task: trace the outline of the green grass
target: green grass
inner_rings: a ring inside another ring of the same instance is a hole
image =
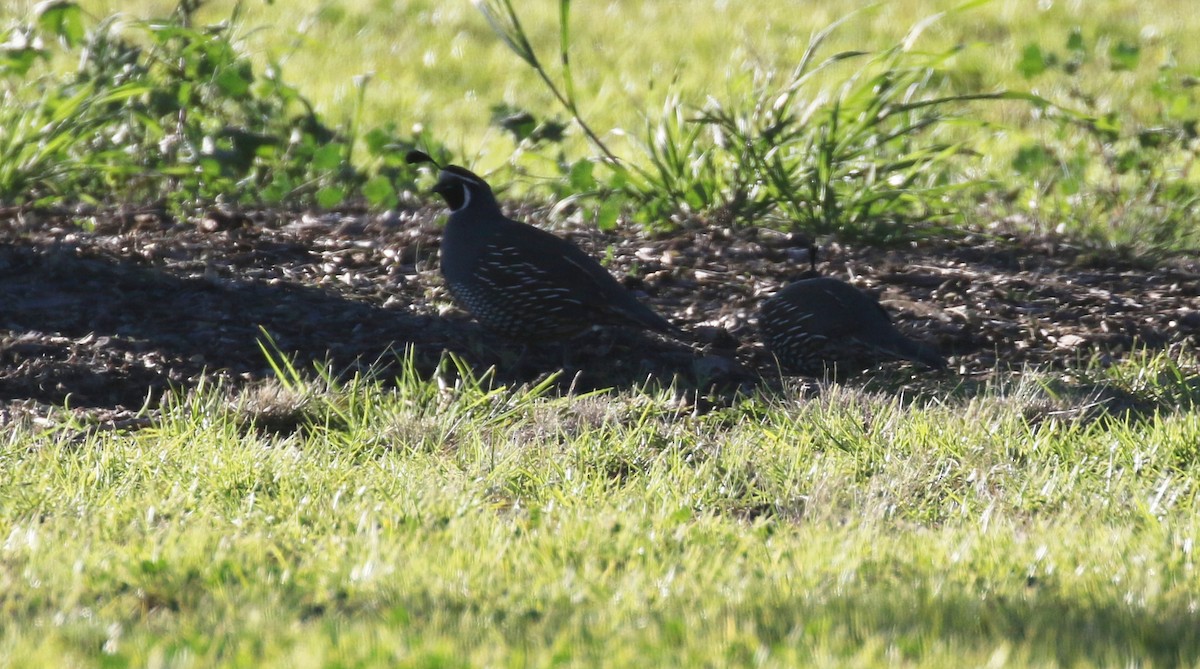
[[[891,2],[823,10],[768,12],[740,3],[521,3],[521,34],[545,69],[521,61],[472,3],[357,3],[328,0],[317,3],[208,3],[193,17],[197,32],[126,27],[113,33],[141,45],[139,67],[129,67],[120,48],[65,51],[46,50],[68,81],[50,79],[41,65],[26,77],[0,79],[14,104],[3,125],[26,130],[0,134],[6,171],[0,174],[0,198],[46,203],[46,199],[167,200],[177,212],[213,200],[336,206],[364,200],[376,208],[393,206],[419,185],[398,157],[414,144],[486,173],[508,194],[571,201],[602,226],[629,220],[659,229],[689,218],[731,225],[766,225],[881,245],[993,224],[1139,254],[1194,249],[1200,242],[1192,212],[1200,205],[1200,174],[1194,151],[1200,107],[1195,94],[1200,55],[1191,37],[1200,20],[1173,2],[1046,3],[1032,10],[1026,0],[952,3]],[[134,79],[149,92],[89,107],[112,126],[96,131],[85,114],[75,125],[52,121],[58,105],[37,106],[79,90],[71,75],[78,63],[88,63],[115,82],[146,68],[151,74]],[[174,2],[83,3],[89,31],[118,9],[129,19],[169,13]],[[792,79],[814,34],[839,23],[822,44],[802,81]],[[63,32],[44,25],[34,29],[45,44],[58,41]],[[201,26],[227,19],[240,7],[230,29],[207,33]],[[31,16],[28,2],[4,10],[13,19]],[[299,124],[309,99],[317,116]],[[866,50],[859,58],[839,58],[847,50]],[[508,0],[489,0],[493,16]],[[573,65],[561,67],[560,44]],[[6,36],[16,45],[24,27]],[[281,71],[283,86],[266,74]]]
[[[906,391],[835,386],[750,397],[701,417],[656,389],[558,398],[539,388],[489,390],[448,371],[436,379],[302,379],[281,365],[281,382],[248,388],[201,388],[181,394],[150,427],[133,432],[89,431],[64,410],[46,424],[13,426],[0,445],[0,666],[315,667],[633,666],[1200,666],[1200,587],[1194,564],[1200,448],[1200,372],[1193,358],[1139,355],[1112,366]],[[971,135],[979,155],[932,165],[962,183],[990,188],[944,203],[964,225],[1009,227],[1127,248],[1180,248],[1196,242],[1195,78],[1200,71],[1199,17],[1174,0],[1053,3],[995,0],[930,25],[918,50],[935,56],[963,43],[932,80],[949,94],[1024,88],[1082,113],[1077,119],[1047,119],[1017,100],[967,105],[938,141]],[[636,197],[577,167],[595,152],[571,129],[562,143],[515,144],[490,121],[496,104],[567,120],[549,93],[466,2],[359,2],[249,2],[231,51],[212,43],[226,70],[215,86],[240,87],[245,52],[260,69],[279,59],[286,79],[334,125],[347,123],[358,104],[354,75],[372,72],[357,128],[421,126],[467,164],[486,170],[512,163],[500,177],[559,199],[585,192]],[[624,159],[654,162],[635,149],[643,127],[678,119],[664,147],[678,149],[684,169],[712,158],[710,136],[682,142],[709,95],[737,114],[770,100],[754,72],[792,71],[812,33],[838,20],[833,4],[770,13],[753,3],[629,2],[573,5],[571,49],[580,113]],[[3,180],[18,195],[70,169],[107,192],[164,164],[180,179],[195,178],[194,165],[127,161],[97,106],[81,121],[71,93],[48,86],[38,106],[5,108]],[[387,206],[393,177],[350,169],[351,145],[313,135],[298,159],[281,150],[267,173],[239,172],[214,153],[205,188],[308,198],[305,206],[337,204],[366,182]],[[827,51],[895,46],[913,25],[952,4],[898,0],[863,11],[831,36]],[[545,63],[556,63],[558,3],[521,3],[522,19]],[[195,143],[233,121],[219,112],[231,99],[213,92],[210,108],[190,110]],[[263,125],[286,136],[295,99],[237,97],[244,115],[259,101],[271,110]],[[85,2],[96,20],[118,8],[138,17],[167,11],[174,2]],[[173,127],[137,126],[145,115],[126,115],[152,147]],[[854,75],[847,62],[816,82],[825,92]],[[10,76],[11,102],[44,89]],[[689,213],[720,222],[720,196]],[[200,19],[228,17],[232,2],[212,2]],[[151,82],[173,93],[182,82],[161,70]],[[103,147],[107,167],[89,150],[54,153],[59,146]],[[722,193],[717,176],[681,183]],[[22,17],[32,2],[0,8],[0,18]],[[181,207],[204,207],[198,194],[178,192]],[[916,156],[932,145],[900,138]],[[660,110],[678,99],[678,117]]]
[[[386,388],[372,381],[263,387],[236,396],[212,387],[186,396],[155,427],[128,434],[14,433],[3,448],[0,509],[5,535],[0,561],[0,653],[4,666],[454,667],[483,666],[1195,666],[1200,653],[1199,587],[1195,572],[1200,415],[1194,412],[1196,368],[1144,357],[1069,391],[1050,392],[1031,379],[916,401],[834,386],[813,400],[792,393],[752,398],[699,418],[668,409],[667,395],[640,391],[567,398],[407,376]],[[1176,402],[1121,419],[1076,413],[1099,389]]]
[[[554,99],[493,34],[471,2],[410,1],[401,12],[390,3],[361,0],[297,0],[285,3],[245,2],[247,26],[264,28],[247,38],[255,52],[282,55],[287,74],[335,120],[353,105],[352,75],[374,73],[366,114],[368,125],[394,119],[403,127],[416,123],[427,125],[468,158],[489,149],[480,159],[493,166],[507,160],[509,146],[487,144],[500,133],[489,126],[490,107],[502,103],[539,112],[555,111]],[[599,128],[640,128],[642,115],[658,109],[674,89],[686,104],[699,106],[709,94],[726,99],[731,91],[748,92],[748,71],[758,65],[790,71],[803,53],[809,36],[865,2],[824,4],[767,12],[757,5],[734,2],[685,3],[626,0],[615,3],[573,3],[575,77],[584,103],[583,114]],[[1192,38],[1200,29],[1200,16],[1175,0],[1106,0],[1086,3],[1054,2],[1041,11],[1026,0],[997,0],[932,26],[923,45],[934,52],[961,43],[987,45],[963,55],[960,77],[983,86],[1015,86],[1025,83],[1015,66],[1028,42],[1062,52],[1069,28],[1078,25],[1089,39],[1126,40],[1144,44],[1143,67],[1114,78],[1103,89],[1103,95],[1150,118],[1153,105],[1146,88],[1158,65],[1169,58],[1193,72],[1200,67],[1200,45]],[[875,48],[900,41],[914,23],[962,3],[925,0],[899,0],[878,4],[833,38],[830,49]],[[558,2],[527,2],[518,7],[536,46],[548,55],[558,46]],[[82,5],[98,17],[117,9],[134,16],[168,12],[174,0],[86,0]],[[232,1],[214,0],[200,14],[212,20],[227,17]],[[1066,78],[1036,86],[1046,96],[1064,93],[1072,83]],[[1007,120],[1024,124],[1026,112],[1015,106]],[[37,3],[17,0],[14,10]]]

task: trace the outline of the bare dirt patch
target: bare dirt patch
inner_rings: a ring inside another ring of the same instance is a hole
[[[699,391],[743,389],[778,378],[771,357],[759,346],[753,320],[758,304],[808,266],[800,239],[771,231],[718,229],[699,225],[666,236],[648,237],[630,229],[609,235],[581,226],[559,231],[601,258],[652,306],[680,325],[699,329],[704,345],[687,345],[616,328],[589,333],[565,345],[525,346],[492,338],[452,305],[437,271],[440,208],[379,213],[213,212],[194,221],[178,221],[153,210],[102,213],[7,211],[0,221],[0,423],[66,406],[101,420],[156,406],[168,392],[194,387],[204,376],[220,376],[236,384],[272,375],[260,345],[264,330],[305,369],[319,361],[340,372],[396,363],[410,349],[420,369],[432,371],[445,350],[455,352],[481,371],[494,365],[501,382],[528,381],[565,365],[576,388],[621,387],[657,381]],[[952,374],[979,377],[1029,364],[1062,367],[1121,355],[1135,348],[1195,347],[1200,329],[1200,266],[1192,259],[1173,260],[1150,269],[1084,262],[1078,251],[1048,242],[984,237],[899,249],[826,247],[820,269],[878,294],[904,330],[937,346],[950,358]]]

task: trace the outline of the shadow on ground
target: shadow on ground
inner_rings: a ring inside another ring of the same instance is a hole
[[[579,390],[677,382],[687,385],[694,376],[696,355],[688,347],[621,329],[596,331],[565,345],[526,346],[493,340],[460,313],[445,317],[417,311],[395,299],[390,306],[341,294],[329,288],[288,281],[231,277],[205,270],[181,276],[177,268],[150,265],[137,259],[93,254],[74,246],[11,243],[0,251],[0,404],[22,401],[87,409],[129,409],[156,405],[167,391],[194,387],[204,375],[217,375],[238,383],[273,375],[262,346],[268,334],[273,346],[290,356],[301,370],[321,363],[342,374],[370,367],[387,379],[387,370],[410,354],[419,371],[432,373],[446,350],[458,354],[480,373],[495,365],[497,382],[508,384],[530,381],[565,366],[570,373],[563,378]]]
[[[383,213],[263,211],[179,221],[157,210],[96,212],[15,210],[0,212],[0,423],[65,405],[82,410],[129,412],[157,404],[166,392],[191,388],[208,375],[239,384],[272,375],[260,343],[264,330],[303,370],[322,363],[341,373],[396,364],[410,350],[419,371],[432,372],[446,351],[458,354],[479,373],[495,366],[497,382],[508,385],[532,381],[565,366],[559,384],[579,390],[671,385],[684,395],[725,394],[781,385],[773,360],[758,343],[753,317],[760,302],[804,269],[805,239],[766,230],[730,230],[694,223],[668,236],[648,238],[631,229],[606,234],[583,226],[558,231],[596,256],[655,309],[684,327],[731,335],[712,339],[729,347],[691,346],[616,327],[590,332],[564,345],[508,342],[492,338],[452,305],[436,269],[441,210],[424,208]],[[1058,369],[1115,359],[1135,348],[1195,347],[1200,340],[1200,264],[1187,258],[1154,268],[1081,264],[1081,254],[1053,243],[986,237],[887,250],[827,246],[821,273],[843,277],[881,298],[901,328],[948,354],[953,371],[936,379],[904,367],[856,382],[875,389],[901,388],[912,397],[969,393],[997,374],[1032,366]],[[524,211],[521,218],[538,221],[538,211]]]
[[[837,598],[818,603],[780,602],[757,613],[760,632],[765,639],[784,643],[795,635],[793,624],[797,617],[819,620],[853,621],[845,633],[864,639],[883,637],[894,639],[896,651],[914,661],[922,657],[929,639],[939,639],[964,649],[996,651],[997,666],[1023,662],[1023,650],[1028,650],[1035,658],[1054,659],[1062,666],[1114,666],[1147,662],[1149,666],[1176,666],[1181,658],[1194,658],[1200,650],[1196,613],[1183,604],[1168,605],[1157,610],[1105,603],[1081,607],[1074,596],[1039,580],[1018,575],[1026,584],[1015,596],[984,592],[966,592],[949,585],[935,592],[928,586],[915,588],[897,597],[894,592]],[[997,589],[1013,593],[1013,589],[998,584]]]

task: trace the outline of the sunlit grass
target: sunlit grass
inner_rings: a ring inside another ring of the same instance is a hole
[[[487,389],[447,362],[438,378],[330,380],[279,364],[280,381],[248,388],[201,388],[180,396],[151,428],[129,433],[23,426],[0,439],[0,666],[884,666],[1195,666],[1200,650],[1196,564],[1200,376],[1193,360],[1144,354],[1110,367],[978,385],[948,383],[914,398],[831,385],[815,397],[797,392],[747,397],[701,417],[679,408],[670,393],[647,389],[558,398],[542,388]],[[512,143],[490,124],[492,106],[503,103],[543,115],[561,113],[533,72],[519,64],[469,2],[279,2],[246,4],[245,43],[263,60],[280,59],[287,77],[336,124],[351,111],[355,76],[373,72],[362,123],[429,127],[467,163],[495,166],[509,157]],[[649,2],[574,5],[574,71],[582,113],[597,129],[637,128],[673,94],[690,110],[712,95],[727,100],[751,91],[754,71],[791,70],[814,31],[835,22],[848,5]],[[1181,2],[1043,2],[996,0],[931,25],[921,45],[935,52],[963,43],[951,73],[961,91],[1028,87],[1044,97],[1070,102],[1091,94],[1096,112],[1119,108],[1123,119],[1150,123],[1163,111],[1150,93],[1160,65],[1170,60],[1185,73],[1200,69],[1199,17]],[[829,51],[895,44],[916,23],[952,5],[898,0],[867,9],[834,35]],[[995,132],[981,140],[980,175],[1000,175],[1029,135],[1052,135],[1060,127],[1038,123],[1028,105],[980,106]],[[1030,43],[1061,54],[1075,26],[1100,64],[1085,82],[1055,71],[1027,81],[1015,68]],[[548,55],[556,42],[556,3],[522,3],[524,25]],[[175,2],[86,2],[97,18],[117,9],[142,18]],[[1136,68],[1113,72],[1105,60],[1121,40],[1142,48]],[[233,3],[211,2],[201,17],[224,19]],[[33,3],[6,3],[0,15],[16,15]],[[1066,213],[1047,209],[1051,229]],[[567,152],[587,150],[576,136]]]
[[[213,387],[181,399],[153,429],[72,440],[66,435],[22,433],[9,439],[1,453],[0,514],[6,533],[0,558],[0,653],[15,666],[101,662],[106,666],[699,666],[957,666],[1007,662],[1023,666],[1187,664],[1200,650],[1193,544],[1199,526],[1195,467],[1200,420],[1194,411],[1165,407],[1116,419],[1074,413],[1094,397],[1044,390],[1045,378],[993,384],[966,398],[916,401],[833,386],[815,400],[790,394],[756,397],[702,417],[681,416],[653,391],[556,398],[536,389],[487,390],[451,371],[439,382],[406,374],[390,390],[365,379],[286,386],[309,397],[311,411],[266,430],[255,427],[263,409]],[[1168,391],[1194,398],[1196,370],[1157,357],[1132,362],[1088,382],[1149,397]],[[1145,364],[1171,374],[1135,374]]]
[[[51,144],[44,164],[81,163],[67,178],[20,159],[8,160],[4,197],[46,202],[76,191],[82,199],[166,197],[176,211],[216,196],[241,202],[297,200],[327,208],[364,200],[375,208],[393,206],[416,187],[416,173],[400,164],[402,149],[418,145],[495,178],[506,196],[566,199],[605,225],[630,222],[661,230],[691,216],[709,223],[785,228],[882,245],[983,227],[1065,236],[1077,242],[1144,258],[1195,247],[1200,235],[1192,213],[1200,202],[1200,170],[1195,159],[1197,49],[1184,31],[1197,20],[1168,5],[1040,3],[995,1],[933,7],[895,1],[829,11],[761,11],[736,2],[707,5],[522,3],[520,28],[498,31],[472,3],[404,5],[208,3],[192,21],[205,25],[237,15],[232,28],[205,32],[179,25],[189,38],[127,25],[126,40],[155,42],[136,79],[155,91],[131,101],[129,118],[113,116],[111,132],[66,123],[67,137],[91,144]],[[21,110],[74,85],[40,67],[7,83],[14,124]],[[88,53],[67,47],[51,62],[65,72],[80,62],[123,78],[112,40]],[[111,10],[133,18],[168,12],[172,2],[155,6],[87,3],[89,36],[105,35]],[[197,105],[196,91],[233,98],[186,114],[161,112],[171,99]],[[39,156],[39,144],[16,134],[11,154]],[[118,189],[97,189],[86,178],[107,166]],[[508,54],[505,41],[518,33],[537,56]],[[72,42],[49,21],[36,29],[45,40]],[[559,7],[569,7],[570,37],[559,33]],[[310,99],[321,117],[297,124]],[[213,76],[193,82],[179,72],[202,72],[211,64]],[[197,157],[206,179],[196,181],[196,167],[175,160]],[[211,57],[182,44],[210,42]],[[186,141],[176,144],[158,141],[169,130]],[[162,176],[177,170],[189,177],[174,184]],[[26,125],[44,127],[42,115],[33,114]],[[132,178],[144,163],[151,179]],[[573,64],[561,66],[560,43]],[[801,58],[811,43],[815,59]]]

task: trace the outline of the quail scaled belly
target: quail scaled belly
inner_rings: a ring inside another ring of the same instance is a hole
[[[535,227],[507,218],[502,212],[489,185],[477,175],[461,167],[450,165],[443,167],[433,191],[442,196],[451,211],[441,240],[441,272],[452,295],[485,327],[505,337],[530,340],[561,339],[573,336],[595,325],[625,325],[678,336],[679,330],[639,301],[590,256],[571,243]]]
[[[912,341],[896,329],[884,308],[874,299],[852,285],[831,277],[807,278],[790,284],[762,305],[759,316],[759,326],[766,344],[786,371],[819,377],[829,371],[844,373],[860,371],[889,359],[905,359],[936,369],[947,366],[942,357],[929,346]]]

